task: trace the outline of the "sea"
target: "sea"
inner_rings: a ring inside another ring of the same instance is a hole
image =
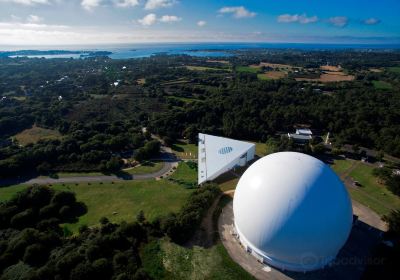
[[[380,44],[320,44],[286,43],[150,43],[143,43],[141,44],[105,45],[95,45],[41,46],[4,46],[0,45],[0,51],[31,50],[57,50],[80,51],[108,51],[113,53],[109,57],[113,59],[118,59],[141,58],[148,57],[159,54],[176,55],[187,55],[201,57],[228,57],[233,55],[231,51],[258,49],[283,49],[306,50],[343,50],[348,49],[369,51],[367,50],[400,50],[400,44],[392,44],[388,45]],[[27,57],[62,58],[73,58],[77,59],[81,58],[81,54],[64,54],[60,55],[32,55]]]

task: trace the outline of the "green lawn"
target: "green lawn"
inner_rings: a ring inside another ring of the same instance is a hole
[[[181,180],[190,183],[197,182],[197,170],[190,168],[188,164],[185,162],[181,162],[179,165],[178,169],[172,174],[171,178],[177,180]]]
[[[162,258],[160,264],[165,272],[166,279],[218,279],[222,280],[227,279],[232,280],[236,279],[240,280],[255,279],[231,259],[221,242],[212,247],[207,249],[196,246],[190,249],[179,246],[166,240],[162,240],[160,246],[161,254]]]
[[[391,72],[395,73],[400,74],[400,66],[396,66],[398,67],[390,67],[387,69]]]
[[[112,222],[131,221],[136,219],[136,215],[143,209],[147,218],[151,220],[158,216],[178,211],[186,200],[191,191],[166,180],[157,181],[151,180],[145,181],[117,182],[113,184],[109,183],[102,184],[98,183],[64,184],[56,184],[51,187],[57,190],[67,190],[72,191],[76,194],[78,201],[84,202],[88,208],[88,213],[80,218],[78,224],[69,225],[71,230],[76,231],[80,225],[85,224],[89,226],[97,225],[100,218],[105,217],[109,218]],[[0,201],[8,200],[17,192],[27,187],[26,184],[16,186],[0,188]]]
[[[258,74],[257,76],[259,80],[268,81],[273,80],[273,79],[269,77],[264,74]]]
[[[341,175],[352,166],[352,161],[343,159],[344,160],[336,160],[335,159],[334,164],[331,165],[331,167],[339,176]]]
[[[375,88],[375,89],[384,90],[388,90],[392,89],[392,85],[390,83],[383,81],[379,81],[376,80],[372,81],[373,85]]]
[[[247,66],[237,66],[236,69],[237,72],[241,72],[252,73],[257,74],[260,70],[259,68]]]
[[[400,209],[400,198],[392,193],[383,185],[379,183],[377,178],[372,174],[373,167],[365,164],[360,163],[350,174],[350,176],[361,184],[361,187],[351,190],[352,197],[361,203],[369,207],[379,214],[381,215],[388,214],[392,210],[396,209]]]
[[[173,144],[172,149],[175,155],[183,159],[197,159],[198,153],[198,146],[197,146],[194,144],[187,144],[183,142],[181,142]]]
[[[145,174],[154,173],[159,171],[163,168],[164,164],[163,162],[145,162],[138,166],[132,168],[126,169],[124,169],[124,171],[130,174],[134,175]]]

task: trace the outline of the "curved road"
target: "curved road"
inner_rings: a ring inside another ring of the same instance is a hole
[[[175,167],[179,161],[173,154],[166,152],[161,152],[160,158],[156,159],[164,162],[164,165],[162,169],[158,171],[153,173],[132,175],[127,173],[124,173],[120,175],[110,175],[88,176],[64,177],[56,179],[52,178],[44,178],[22,179],[16,179],[0,180],[0,186],[3,186],[19,184],[45,184],[68,183],[95,182],[102,182],[123,181],[138,180],[155,179],[160,177],[168,173]]]

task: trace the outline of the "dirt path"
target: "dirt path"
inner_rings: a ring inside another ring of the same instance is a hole
[[[187,247],[200,246],[206,248],[208,248],[214,245],[214,236],[218,229],[214,227],[213,215],[223,195],[227,195],[231,196],[234,194],[234,190],[228,190],[218,196],[211,205],[203,219],[199,228],[191,239],[186,245]]]

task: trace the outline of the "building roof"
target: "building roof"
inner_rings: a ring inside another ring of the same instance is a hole
[[[269,155],[257,161],[247,169],[241,178],[236,189],[233,204],[236,229],[240,236],[252,249],[273,265],[287,270],[306,271],[321,268],[334,259],[348,238],[352,225],[352,210],[351,201],[346,189],[338,177],[329,167],[319,160],[305,154],[290,152],[283,152]]]
[[[308,135],[312,135],[313,134],[311,130],[307,128],[299,128],[301,129],[296,129],[296,134]]]
[[[204,134],[199,134],[198,157],[198,183],[200,184],[208,180],[214,179],[215,175],[225,168],[245,154],[251,149],[255,147],[255,144],[226,138]]]
[[[291,138],[296,139],[294,140],[299,140],[303,141],[307,140],[307,141],[312,139],[312,136],[310,135],[294,134],[288,134],[288,137]]]

